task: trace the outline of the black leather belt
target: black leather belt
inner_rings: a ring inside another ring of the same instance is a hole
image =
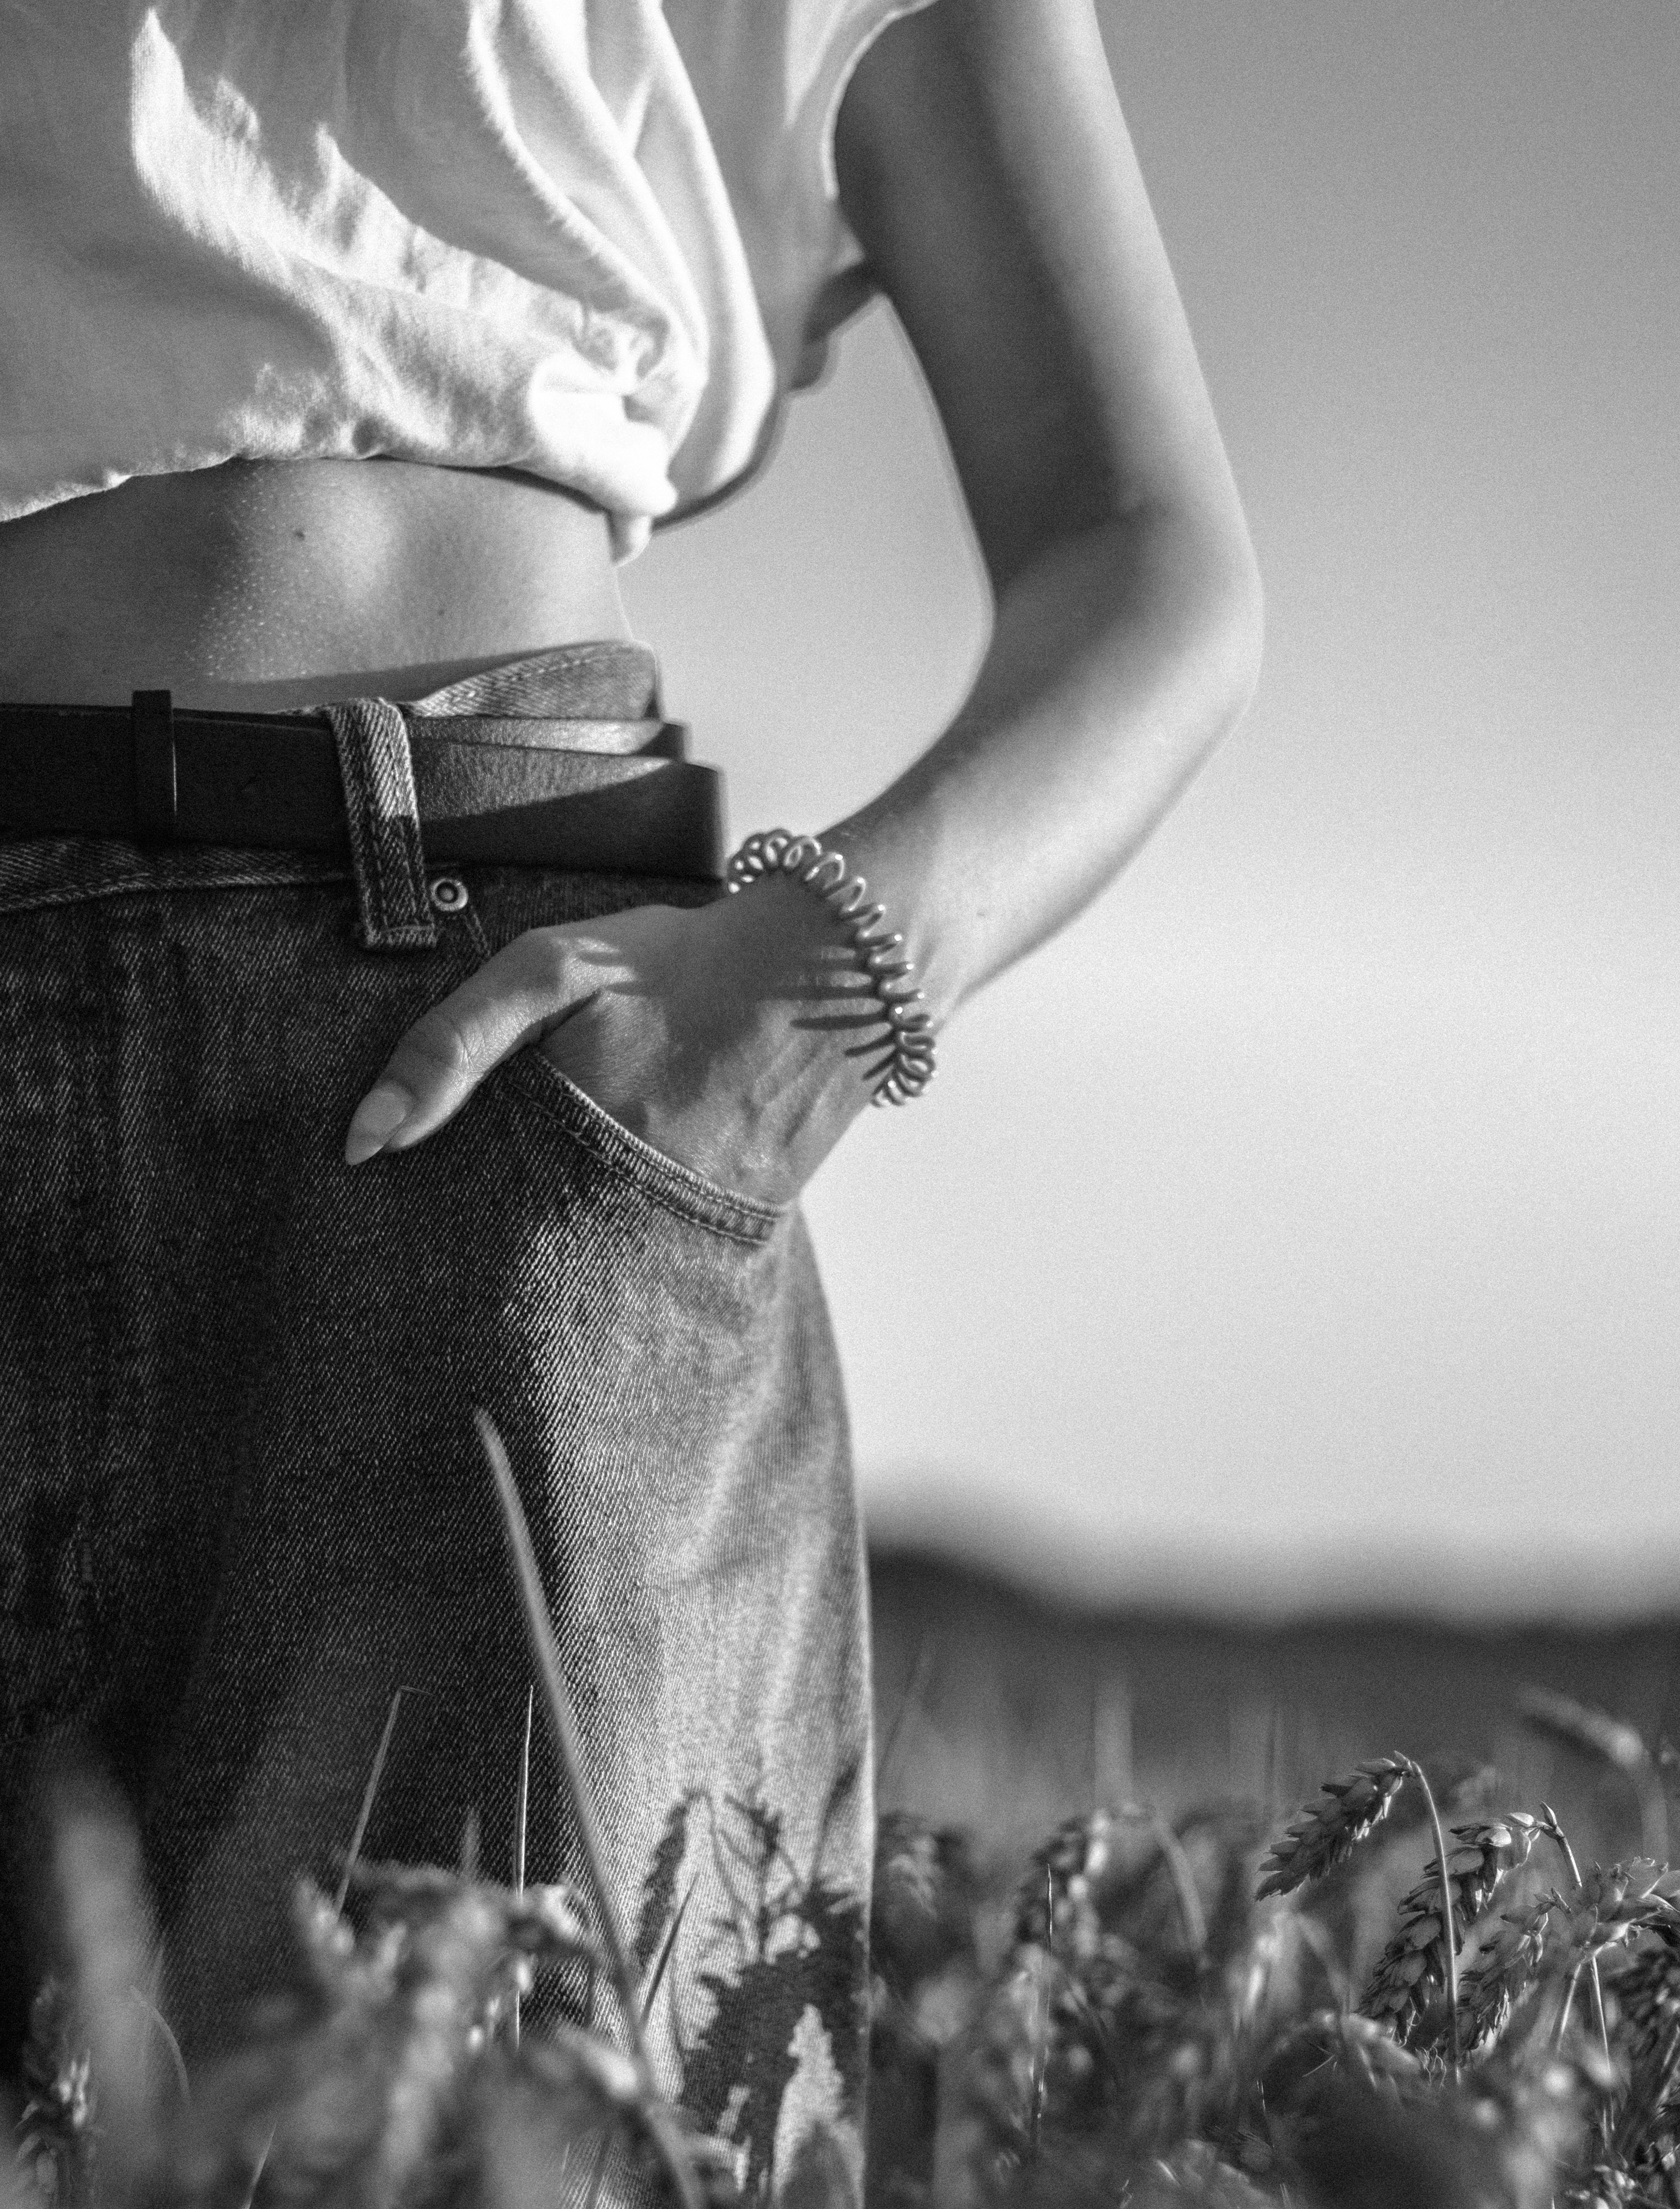
[[[340,777],[333,729],[322,716],[171,711],[166,693],[141,693],[132,708],[0,704],[0,826],[34,834],[91,834],[141,840],[350,852]],[[720,773],[684,757],[686,730],[676,723],[406,713],[424,849],[428,858],[717,880],[724,860]]]

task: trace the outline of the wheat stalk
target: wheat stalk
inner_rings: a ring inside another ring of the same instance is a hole
[[[1587,1963],[1595,2021],[1607,2063],[1611,2061],[1610,2038],[1605,2007],[1598,1953],[1589,1954]],[[1550,1804],[1540,1805],[1551,1838],[1563,1857],[1570,1874],[1575,1893],[1579,1895],[1582,1887],[1581,1875],[1575,1851]],[[1561,2042],[1572,2003],[1577,1972],[1571,1975],[1557,2022],[1557,2039]]]
[[[1461,1992],[1465,2042],[1471,2048],[1502,2031],[1516,2003],[1537,1976],[1546,1953],[1554,1897],[1545,1894],[1521,1909],[1504,1913],[1482,1942],[1464,1972]]]
[[[1360,2007],[1368,2015],[1388,2025],[1402,2044],[1412,2045],[1428,2020],[1434,1997],[1447,1991],[1442,1865],[1438,1857],[1430,1857],[1422,1877],[1398,1904],[1398,1927],[1376,1965]],[[1457,1825],[1451,1829],[1454,1845],[1446,1860],[1444,1908],[1450,1909],[1454,1936],[1459,1943],[1484,1911],[1500,1878],[1526,1859],[1544,1827],[1540,1821],[1524,1814],[1511,1814],[1504,1818]]]
[[[1572,1960],[1587,1961],[1648,1929],[1680,1941],[1680,1873],[1644,1858],[1625,1864],[1590,1868],[1569,1898],[1552,1897],[1553,1908],[1559,1919],[1560,1946],[1558,1968],[1565,1968]]]
[[[1450,2062],[1454,2082],[1459,2079],[1461,2063],[1461,2047],[1458,2013],[1459,2001],[1458,1941],[1453,1918],[1452,1893],[1448,1867],[1448,1853],[1437,1804],[1425,1772],[1415,1761],[1406,1758],[1401,1760],[1418,1782],[1423,1794],[1436,1849],[1436,1865],[1441,1901],[1440,1938],[1445,1965]]]
[[[1671,2130],[1677,2080],[1680,2079],[1680,1953],[1665,1944],[1656,1944],[1634,1958],[1615,1983],[1615,1995],[1628,2047],[1629,2083],[1627,2095],[1613,2134],[1617,2146],[1625,2158],[1665,2120]]]

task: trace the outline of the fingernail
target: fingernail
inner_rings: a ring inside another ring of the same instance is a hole
[[[377,1085],[360,1103],[351,1122],[346,1140],[345,1159],[349,1165],[357,1165],[382,1149],[411,1114],[415,1102],[411,1093],[400,1086],[389,1082]]]

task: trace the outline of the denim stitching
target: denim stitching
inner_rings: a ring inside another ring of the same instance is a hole
[[[609,1171],[617,1183],[677,1219],[750,1248],[767,1244],[791,1208],[760,1205],[669,1158],[632,1134],[546,1060],[526,1064],[532,1045],[503,1065],[511,1086],[558,1129],[563,1136]]]
[[[759,1205],[660,1153],[623,1127],[613,1116],[545,1060],[542,1070],[522,1062],[539,1047],[533,1044],[502,1065],[515,1091],[628,1189],[677,1219],[756,1248],[769,1239],[788,1207]],[[462,981],[492,955],[487,931],[476,908],[468,907],[455,936]],[[473,945],[478,964],[459,959],[459,934],[465,934]],[[587,1101],[587,1114],[572,1098],[573,1090]],[[567,1086],[558,1091],[547,1087],[547,1079]]]
[[[0,844],[0,918],[129,896],[176,895],[206,891],[341,884],[352,879],[349,868],[290,863],[277,853],[275,864],[248,864],[234,866],[210,864],[178,870],[157,864],[136,868],[125,853],[105,855],[104,868],[87,864],[80,875],[39,882],[27,889],[6,888],[8,845]],[[202,857],[208,859],[209,847],[199,847]]]

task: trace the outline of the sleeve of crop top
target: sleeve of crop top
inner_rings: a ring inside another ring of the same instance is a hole
[[[934,0],[665,0],[665,14],[698,101],[743,239],[782,389],[810,382],[819,367],[825,327],[835,318],[823,298],[835,278],[857,267],[863,257],[840,212],[834,155],[834,125],[845,89],[860,58],[887,25]]]
[[[827,204],[838,203],[834,144],[836,116],[849,79],[867,49],[890,22],[930,3],[930,0],[787,0],[789,111],[793,138],[801,145],[801,160],[812,166]]]

